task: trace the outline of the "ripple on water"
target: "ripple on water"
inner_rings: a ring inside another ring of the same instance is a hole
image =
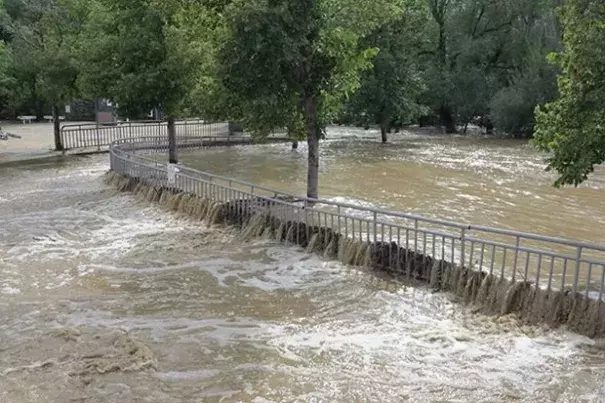
[[[95,169],[76,165],[59,172],[44,169],[31,175],[33,192],[27,198],[14,191],[15,210],[0,210],[0,373],[5,374],[0,399],[13,402],[88,399],[100,401],[254,401],[259,402],[350,401],[458,401],[597,402],[603,381],[605,352],[600,344],[565,332],[526,326],[513,317],[494,318],[477,315],[447,295],[397,284],[336,262],[327,262],[298,248],[281,246],[265,239],[242,245],[231,233],[187,221],[126,195],[118,195],[103,188]],[[14,186],[30,178],[29,174],[14,173]],[[249,148],[246,152],[266,165],[266,157]],[[3,294],[6,287],[22,290],[22,294]],[[0,175],[0,185],[7,185],[7,176]],[[75,191],[69,190],[73,171]],[[403,194],[421,191],[404,189]],[[347,200],[364,200],[358,195]],[[29,200],[34,195],[44,200]]]
[[[248,247],[254,257],[247,262],[232,261],[228,263],[237,277],[254,281],[241,281],[222,286],[228,295],[238,294],[240,289],[251,288],[266,296],[256,308],[271,311],[304,294],[306,309],[294,316],[275,316],[270,320],[226,298],[220,310],[228,319],[209,316],[202,306],[210,301],[202,298],[191,305],[198,308],[198,315],[189,318],[179,317],[178,311],[157,315],[118,315],[84,310],[81,316],[68,315],[68,326],[120,327],[152,342],[151,346],[162,358],[157,378],[178,388],[192,388],[203,394],[233,391],[233,398],[247,400],[258,397],[279,401],[307,401],[312,399],[338,401],[377,399],[381,401],[400,401],[405,398],[415,401],[467,401],[471,399],[481,401],[550,401],[551,392],[562,396],[557,401],[575,401],[564,396],[577,396],[576,378],[584,373],[583,345],[593,345],[587,338],[526,326],[514,317],[493,318],[474,314],[451,300],[447,295],[398,286],[341,265],[327,272],[319,259],[289,248],[256,242]],[[153,285],[147,292],[152,300],[157,297],[169,271],[155,272]],[[594,401],[599,391],[582,392],[589,401]],[[301,266],[292,270],[280,270],[280,265]],[[128,270],[121,274],[140,276],[136,270]],[[201,277],[207,266],[198,262]],[[271,281],[266,280],[267,272],[272,272]],[[192,269],[181,267],[174,271]]]

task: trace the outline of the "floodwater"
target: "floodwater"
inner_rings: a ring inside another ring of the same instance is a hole
[[[243,244],[232,230],[206,227],[127,194],[118,194],[102,182],[107,167],[107,155],[0,168],[0,402],[568,402],[601,402],[605,392],[605,344],[563,331],[525,326],[512,317],[495,318],[478,315],[446,294],[402,286],[356,268],[352,268],[265,239]],[[458,201],[459,219],[494,221],[497,225],[514,225],[509,211],[525,211],[522,204],[493,206],[495,198],[537,206],[524,216],[551,232],[566,231],[553,217],[572,222],[591,213],[592,218],[570,230],[598,241],[601,203],[591,188],[559,191],[535,189],[538,156],[518,144],[403,136],[399,142],[385,147],[363,141],[324,142],[321,190],[326,196],[369,202],[371,192],[381,189],[376,203],[385,207],[396,207],[443,217],[456,209],[453,188],[480,199]],[[182,156],[201,167],[282,188],[299,191],[304,181],[304,147],[293,153],[284,145],[214,150]],[[478,189],[499,189],[498,181],[514,195],[483,193]],[[432,157],[422,144],[441,150]],[[549,201],[542,210],[533,195]],[[500,155],[505,167],[487,157]],[[583,211],[576,211],[568,200],[575,200]],[[490,167],[477,166],[490,159]]]
[[[462,222],[600,243],[605,243],[605,167],[599,167],[589,181],[577,188],[569,187],[557,189],[552,186],[556,177],[553,173],[545,172],[544,155],[539,153],[525,141],[470,137],[414,134],[406,132],[390,135],[390,143],[385,145],[379,143],[379,134],[370,130],[336,128],[328,131],[328,140],[320,144],[320,197],[333,200]],[[306,145],[301,143],[297,151],[291,151],[287,145],[267,145],[255,148],[247,147],[226,148],[205,153],[183,152],[181,161],[196,168],[299,194],[306,194]]]

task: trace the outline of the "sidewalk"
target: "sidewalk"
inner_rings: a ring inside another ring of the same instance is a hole
[[[3,132],[21,136],[22,138],[14,138],[9,136],[8,140],[0,140],[0,164],[37,159],[61,156],[63,153],[54,151],[53,123],[12,124],[4,123],[0,125]]]

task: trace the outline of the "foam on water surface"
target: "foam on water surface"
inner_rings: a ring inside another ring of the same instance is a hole
[[[526,326],[513,316],[491,317],[476,314],[447,294],[406,287],[299,248],[280,245],[271,240],[253,239],[244,244],[238,234],[181,217],[131,195],[117,195],[98,178],[99,170],[75,164],[56,175],[53,169],[36,172],[38,192],[21,198],[17,188],[24,178],[13,172],[14,181],[0,175],[0,184],[10,187],[18,204],[0,218],[0,358],[0,374],[4,374],[0,401],[66,401],[85,398],[91,401],[253,401],[257,402],[388,401],[517,401],[594,402],[602,392],[605,353],[601,343],[565,332]],[[359,247],[350,259],[363,259]],[[86,164],[105,164],[101,157]],[[74,181],[75,192],[62,182]],[[21,293],[4,293],[4,289],[19,289]]]

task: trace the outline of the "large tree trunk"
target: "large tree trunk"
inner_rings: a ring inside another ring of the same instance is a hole
[[[304,98],[304,116],[306,124],[307,133],[308,153],[307,191],[307,197],[317,199],[318,197],[318,184],[319,162],[319,126],[317,123],[317,102],[314,96],[310,95],[306,95]]]
[[[442,70],[442,72],[446,70],[447,54],[446,33],[445,32],[445,20],[438,20],[439,28],[439,34],[438,51],[440,67]]]
[[[494,133],[494,126],[492,122],[488,120],[486,124],[486,134],[491,135]]]
[[[55,150],[58,151],[63,151],[64,148],[62,142],[61,136],[61,132],[59,116],[59,108],[56,104],[53,107],[53,118],[54,132],[54,136]]]
[[[43,101],[39,100],[37,100],[36,103],[35,108],[36,106],[36,120],[39,122],[43,122],[44,120],[44,111],[45,105]]]
[[[170,114],[167,118],[168,143],[169,159],[169,163],[174,164],[178,163],[177,156],[177,149],[176,134],[175,117]]]
[[[440,109],[440,116],[442,124],[444,125],[447,133],[457,133],[457,129],[452,115],[451,110],[448,105],[443,105]]]
[[[386,125],[382,124],[381,125],[381,139],[383,144],[386,143],[387,143],[387,129]]]
[[[437,48],[439,66],[441,78],[445,82],[448,70],[447,49],[447,39],[445,23],[448,10],[449,0],[440,0],[431,2],[431,11],[433,16],[439,27],[438,50]],[[450,106],[448,104],[447,98],[448,94],[443,94],[444,98],[442,105],[439,109],[439,113],[442,124],[445,126],[447,133],[456,133],[457,129],[452,115]]]

